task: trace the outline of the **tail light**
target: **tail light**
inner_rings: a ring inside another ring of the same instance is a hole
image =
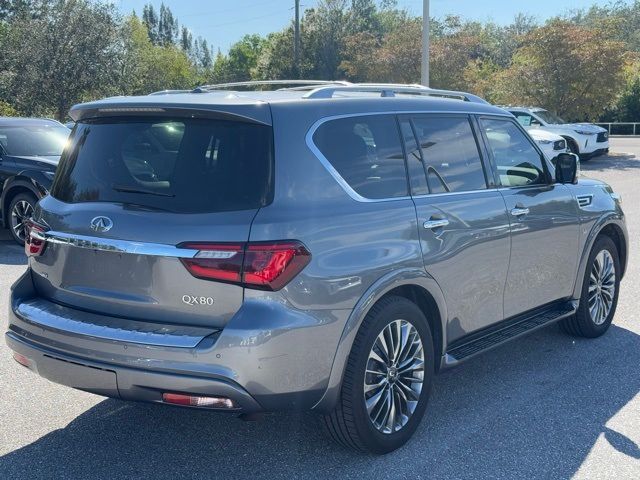
[[[237,284],[250,288],[275,291],[281,289],[295,277],[310,262],[311,254],[302,243],[295,241],[285,241],[283,242],[253,242],[246,244],[222,244],[188,243],[182,244],[181,247],[199,251],[193,258],[182,258],[182,262],[192,275],[198,278],[213,280]]]
[[[43,253],[46,243],[43,233],[46,232],[44,228],[32,222],[28,222],[26,227],[25,238],[25,252],[28,257],[39,256]]]

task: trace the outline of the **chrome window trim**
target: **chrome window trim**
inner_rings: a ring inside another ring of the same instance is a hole
[[[439,195],[471,193],[467,191],[463,192],[446,192],[442,194],[430,194],[419,196],[407,196],[373,199],[362,196],[355,191],[338,172],[332,165],[330,161],[325,157],[313,141],[313,136],[318,128],[325,123],[329,121],[340,119],[356,117],[380,115],[391,115],[395,116],[409,114],[449,114],[472,115],[487,115],[487,112],[478,112],[469,110],[459,111],[451,111],[449,110],[441,111],[407,110],[400,111],[365,112],[336,115],[323,117],[314,122],[306,134],[305,139],[307,146],[325,168],[348,195],[354,200],[363,203],[372,203],[404,200]],[[512,115],[505,111],[505,114],[493,113],[489,114],[501,117],[510,118]],[[402,143],[402,137],[398,138]]]
[[[451,196],[460,195],[477,194],[481,194],[487,192],[492,192],[494,193],[499,191],[499,189],[494,187],[494,188],[479,189],[462,191],[449,192],[445,192],[429,194],[416,195],[411,198],[418,199],[426,199],[434,197]]]
[[[44,232],[32,232],[32,236],[37,239],[48,243],[69,246],[86,249],[119,253],[176,258],[194,258],[199,250],[181,248],[171,245],[155,243],[151,243],[86,236],[54,231],[46,231]]]

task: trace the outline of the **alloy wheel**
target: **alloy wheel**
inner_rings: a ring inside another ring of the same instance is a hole
[[[591,318],[595,325],[602,325],[606,320],[612,307],[615,296],[616,278],[615,265],[611,253],[607,250],[603,249],[595,257],[590,274],[588,292],[588,306]]]
[[[375,340],[368,357],[364,382],[364,400],[369,417],[374,427],[383,434],[390,434],[396,432],[406,425],[415,410],[419,400],[424,380],[424,353],[422,340],[416,328],[406,320],[398,319],[387,324]]]
[[[33,212],[33,205],[26,200],[20,200],[14,204],[14,206],[11,212],[11,227],[16,237],[23,241],[25,240],[27,222],[30,218]]]

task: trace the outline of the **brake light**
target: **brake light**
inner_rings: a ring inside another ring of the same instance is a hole
[[[281,289],[295,277],[310,262],[311,254],[302,243],[295,241],[284,241],[282,242],[254,242],[246,244],[222,244],[188,243],[182,244],[181,247],[199,251],[193,258],[185,258],[181,260],[190,273],[198,278],[220,281],[242,285],[246,287],[273,291]]]
[[[39,256],[43,253],[46,243],[43,234],[46,230],[44,228],[32,222],[29,222],[26,227],[25,244],[25,252],[28,257]]]
[[[181,247],[197,250],[199,251],[194,258],[182,259],[182,261],[191,274],[198,278],[237,283],[241,282],[241,275],[244,253],[244,244],[185,244]]]

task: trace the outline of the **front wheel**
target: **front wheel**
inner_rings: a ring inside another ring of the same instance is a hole
[[[424,415],[434,373],[434,351],[432,337],[428,323],[423,313],[415,304],[403,297],[388,297],[377,303],[368,314],[358,332],[348,360],[338,405],[333,412],[325,416],[325,424],[331,437],[342,445],[362,451],[380,454],[388,453],[404,445],[413,434]]]
[[[27,222],[32,216],[37,199],[33,194],[27,193],[20,193],[13,198],[9,205],[9,213],[8,215],[9,223],[8,227],[13,238],[19,245],[24,245],[26,232]]]
[[[621,270],[618,253],[615,243],[608,236],[601,236],[596,240],[589,257],[582,288],[581,298],[577,312],[574,316],[564,320],[561,324],[565,331],[575,336],[594,338],[604,334],[608,329],[613,319],[617,305]]]

